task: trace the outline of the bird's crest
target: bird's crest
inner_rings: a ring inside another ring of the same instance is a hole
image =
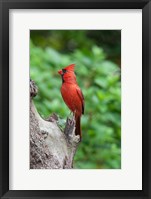
[[[72,64],[68,66],[64,68],[64,69],[72,71],[74,71],[75,64]]]

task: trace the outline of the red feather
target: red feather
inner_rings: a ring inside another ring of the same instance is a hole
[[[68,66],[64,68],[64,69],[72,71],[74,71],[75,64],[72,64]]]
[[[81,90],[78,85],[76,79],[76,77],[74,71],[75,64],[72,64],[70,65],[59,71],[58,71],[61,76],[63,81],[61,89],[61,93],[64,101],[71,111],[75,114],[76,126],[76,132],[75,130],[76,135],[80,135],[80,139],[82,135],[81,134],[80,119],[82,114],[84,114],[84,97]]]

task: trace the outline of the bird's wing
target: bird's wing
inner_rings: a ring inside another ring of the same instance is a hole
[[[84,114],[84,97],[82,92],[78,86],[76,89],[77,93],[80,98],[82,105],[82,114]]]

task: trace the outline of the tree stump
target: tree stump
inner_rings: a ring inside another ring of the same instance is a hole
[[[66,126],[64,132],[61,131],[57,124],[58,117],[54,114],[52,114],[49,118],[45,119],[41,118],[41,117],[37,111],[32,99],[32,98],[36,96],[38,92],[38,89],[33,80],[30,80],[30,169],[72,169],[73,167],[73,161],[80,139],[79,135],[75,135],[75,122],[74,117],[72,120],[68,118],[67,117]]]

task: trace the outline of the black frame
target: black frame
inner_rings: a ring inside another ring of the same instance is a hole
[[[1,63],[0,72],[0,78],[1,82],[0,87],[0,92],[2,97],[0,99],[0,115],[0,176],[0,194],[1,198],[25,198],[62,198],[92,198],[109,199],[114,198],[125,199],[127,198],[132,199],[136,198],[145,199],[150,199],[151,197],[151,152],[151,135],[149,130],[151,130],[151,126],[149,122],[150,118],[151,108],[149,102],[151,102],[151,91],[149,94],[149,89],[151,89],[151,76],[149,51],[151,46],[151,23],[149,24],[151,17],[151,4],[150,0],[78,0],[63,0],[65,1],[57,0],[0,0],[0,23],[1,27],[0,36],[0,51],[0,59]],[[71,191],[67,190],[61,191],[49,191],[51,190],[43,191],[31,191],[27,190],[25,191],[9,190],[9,9],[93,9],[142,9],[143,29],[142,27],[143,38],[142,46],[143,48],[143,64],[142,62],[143,72],[142,76],[143,78],[143,127],[142,131],[143,133],[143,138],[142,142],[143,146],[143,189],[138,191],[138,190],[120,190],[110,191],[112,190],[104,191],[99,190],[97,191],[88,190],[90,191],[83,190],[81,191]]]

